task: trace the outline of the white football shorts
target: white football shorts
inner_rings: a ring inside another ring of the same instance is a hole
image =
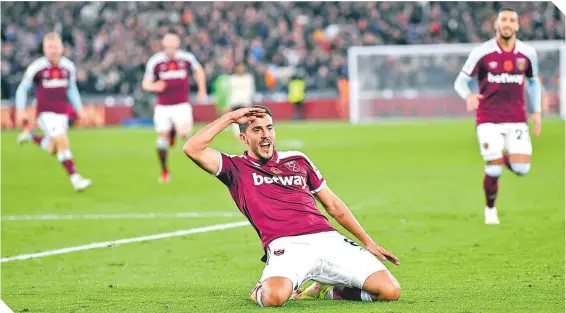
[[[482,156],[485,161],[491,161],[503,158],[503,150],[506,150],[509,155],[516,154],[532,155],[532,148],[531,139],[529,133],[529,126],[525,123],[484,123],[477,126],[477,136]]]
[[[339,285],[361,288],[368,277],[376,272],[388,270],[383,263],[368,251],[336,231],[278,238],[270,243],[267,250],[267,261],[260,282],[272,277],[286,277],[293,283],[293,289],[295,290],[306,281],[313,280],[324,284]]]
[[[188,103],[180,103],[182,104],[168,105],[156,105],[154,111],[154,125],[156,133],[168,132],[174,127],[179,128],[188,123],[192,124],[193,120],[192,106]]]
[[[37,124],[44,134],[46,136],[49,138],[54,137],[60,135],[66,134],[68,130],[69,119],[67,114],[61,114],[50,112],[41,112],[37,117]]]

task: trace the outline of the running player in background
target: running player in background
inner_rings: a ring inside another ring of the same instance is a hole
[[[184,144],[184,153],[202,169],[215,176],[227,186],[235,203],[257,232],[266,253],[266,264],[261,279],[248,297],[262,306],[283,306],[288,299],[323,299],[369,301],[396,301],[400,295],[400,285],[381,261],[388,260],[397,265],[399,261],[396,256],[379,245],[368,235],[342,200],[332,192],[319,170],[305,154],[295,151],[277,151],[275,130],[270,111],[263,106],[252,106],[227,113],[198,132]],[[209,148],[214,138],[233,123],[239,124],[241,141],[246,144],[247,149],[241,156],[231,156]],[[317,209],[316,198],[331,216],[362,243],[364,247],[340,234]],[[313,279],[314,284],[304,290],[298,290],[299,285]]]
[[[198,100],[205,102],[207,97],[205,71],[192,53],[180,50],[180,38],[176,33],[168,32],[162,40],[163,50],[150,58],[146,66],[146,70],[142,84],[142,88],[146,91],[157,93],[157,103],[154,110],[154,121],[155,129],[158,134],[157,143],[157,149],[162,172],[158,182],[167,182],[171,179],[167,165],[167,149],[174,146],[176,134],[185,139],[191,134],[193,123],[192,108],[189,103],[190,79],[190,72],[191,68],[198,87]]]
[[[519,176],[525,175],[530,171],[532,148],[527,121],[526,106],[524,96],[524,81],[526,75],[527,81],[526,86],[532,113],[531,117],[534,128],[534,133],[537,137],[541,131],[541,83],[538,77],[538,65],[537,54],[534,48],[515,38],[519,27],[518,14],[512,9],[501,9],[495,23],[496,37],[475,48],[470,54],[454,85],[456,92],[466,101],[468,111],[476,110],[477,136],[483,158],[486,162],[484,182],[483,182],[486,200],[484,215],[486,224],[500,224],[495,205],[498,188],[498,180],[503,170],[503,165]],[[479,94],[472,93],[468,84],[476,74],[479,81]]]
[[[252,106],[253,102],[253,97],[255,93],[255,81],[253,75],[246,72],[245,64],[241,63],[236,64],[234,74],[231,75],[230,80],[230,100],[229,104],[230,106],[228,110],[233,111]],[[238,124],[234,123],[232,126],[232,130],[235,137],[239,140],[240,136],[240,129]]]
[[[24,131],[19,135],[17,140],[20,144],[30,141],[34,142],[47,152],[51,154],[56,153],[58,161],[62,164],[69,175],[73,188],[78,191],[84,190],[92,184],[91,180],[83,178],[76,170],[72,154],[69,148],[69,140],[67,134],[69,124],[68,107],[69,101],[73,106],[79,118],[83,116],[81,99],[76,82],[76,69],[73,62],[62,56],[63,50],[63,43],[58,33],[47,33],[43,40],[43,48],[44,56],[36,60],[29,65],[20,84],[17,89],[15,102],[17,125],[24,125]],[[26,115],[25,107],[29,90],[34,86],[37,102],[37,122],[44,136],[36,135],[28,126],[30,117]]]

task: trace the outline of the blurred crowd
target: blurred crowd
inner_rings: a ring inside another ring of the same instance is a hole
[[[141,94],[141,82],[146,62],[152,54],[160,50],[160,37],[171,28],[181,34],[183,48],[192,52],[205,68],[209,87],[218,75],[231,72],[235,63],[243,61],[248,65],[248,71],[254,75],[258,91],[276,90],[283,87],[285,79],[294,73],[300,73],[306,80],[308,89],[336,89],[336,80],[347,75],[347,48],[352,45],[411,44],[480,42],[494,36],[492,23],[498,9],[507,4],[498,2],[236,2],[71,2],[2,2],[2,47],[2,98],[13,95],[25,69],[33,60],[41,55],[41,40],[44,33],[54,30],[62,34],[66,47],[64,53],[76,63],[78,84],[82,93]],[[539,40],[564,38],[564,17],[551,2],[516,2],[508,4],[520,13],[521,30],[519,37],[523,40]],[[454,60],[456,68],[461,66],[461,60]],[[276,77],[273,85],[266,76]]]

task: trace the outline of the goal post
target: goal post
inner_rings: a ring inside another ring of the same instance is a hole
[[[350,89],[349,108],[349,118],[351,123],[361,123],[387,120],[393,118],[443,118],[473,116],[466,111],[464,101],[457,95],[453,87],[454,82],[472,49],[480,44],[430,44],[432,45],[354,46],[348,49],[348,70]],[[566,41],[556,40],[554,41],[530,41],[526,42],[537,50],[540,70],[539,74],[543,81],[544,95],[548,102],[548,115],[559,115],[566,119]],[[473,89],[477,90],[477,83],[475,79]]]

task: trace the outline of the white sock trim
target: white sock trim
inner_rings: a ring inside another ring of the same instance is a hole
[[[530,163],[510,163],[510,166],[513,171],[514,172],[518,175],[526,175],[530,171],[531,165]]]
[[[169,140],[165,138],[159,137],[158,137],[156,141],[157,148],[160,149],[167,149],[169,146]]]
[[[371,294],[370,294],[367,292],[363,290],[361,290],[361,300],[367,302],[373,302],[372,297],[371,299]]]
[[[264,307],[263,303],[262,302],[262,287],[259,287],[256,293],[256,298],[257,302],[260,307]]]
[[[503,170],[503,166],[501,165],[491,165],[487,164],[486,166],[485,164],[485,172],[488,176],[493,177],[500,177],[502,173]]]
[[[58,151],[57,154],[57,158],[60,163],[65,162],[63,161],[68,160],[72,159],[72,154],[70,150],[68,149],[63,151]]]
[[[48,150],[49,142],[50,144],[50,139],[48,137],[44,137],[41,142],[40,145],[41,149],[45,150],[46,151]]]
[[[325,299],[329,300],[333,300],[333,298],[334,286],[333,286],[327,291],[329,292],[325,295]]]

